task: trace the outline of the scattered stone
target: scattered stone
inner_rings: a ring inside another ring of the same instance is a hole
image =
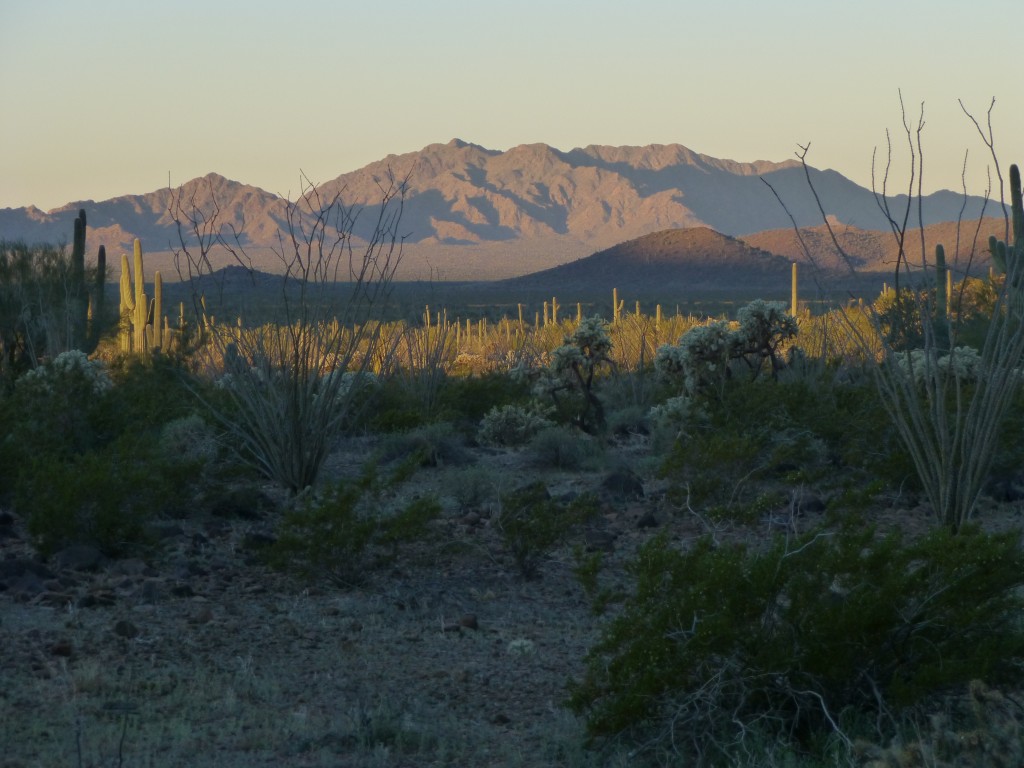
[[[156,521],[147,524],[146,529],[147,533],[153,538],[159,540],[164,540],[181,537],[185,534],[184,529],[178,523],[163,521]]]
[[[497,713],[492,719],[492,724],[497,725],[505,725],[510,724],[511,720],[506,714],[502,713]]]
[[[114,626],[113,630],[116,635],[129,639],[133,639],[139,636],[140,630],[132,623],[126,620],[118,620]]]
[[[791,500],[791,505],[793,510],[799,514],[810,514],[823,512],[826,508],[826,504],[823,498],[819,495],[805,488],[799,488],[792,493]]]
[[[148,569],[147,563],[139,558],[128,558],[126,559],[117,561],[113,563],[110,570],[116,574],[128,576],[140,576],[146,573]]]
[[[585,531],[584,536],[585,547],[588,552],[594,552],[598,551],[609,552],[613,552],[616,538],[615,535],[605,530],[589,528]]]
[[[0,583],[11,585],[16,583],[28,574],[41,582],[55,578],[54,572],[45,565],[35,561],[21,558],[0,561]]]
[[[261,551],[273,546],[277,541],[277,537],[267,533],[256,531],[252,531],[245,534],[242,541],[243,547],[250,550]]]
[[[76,543],[69,546],[55,554],[53,559],[59,568],[80,571],[95,571],[104,563],[105,559],[98,547],[85,543]]]
[[[152,604],[160,602],[163,598],[162,582],[157,579],[147,579],[143,584],[139,593],[139,598],[143,603]]]
[[[75,603],[76,607],[84,609],[114,606],[116,602],[115,596],[108,592],[102,591],[88,593],[80,597]]]
[[[643,483],[639,476],[628,468],[621,468],[608,475],[602,483],[601,488],[617,500],[625,500],[643,498],[644,494]]]
[[[479,626],[476,614],[464,614],[459,620],[459,625],[468,629],[478,630]]]

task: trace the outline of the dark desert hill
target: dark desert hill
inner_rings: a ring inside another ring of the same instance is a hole
[[[892,231],[865,230],[832,221],[832,229],[841,247],[851,258],[851,264],[844,262],[835,247],[825,224],[800,229],[800,238],[812,255],[814,264],[823,271],[833,271],[838,274],[849,273],[851,267],[858,272],[893,272],[899,251],[898,241]],[[958,226],[955,221],[937,223],[924,227],[924,250],[931,264],[936,244],[942,244],[954,276],[959,277],[969,271],[975,275],[983,273],[990,263],[987,244],[990,234],[1002,239],[1008,238],[1005,219],[989,217],[981,220],[964,221]],[[742,240],[750,246],[778,254],[794,261],[807,262],[807,257],[794,229],[770,230],[743,236]],[[912,228],[907,231],[904,248],[913,265],[920,265],[922,250],[920,229]]]
[[[788,259],[750,246],[739,240],[703,227],[661,231],[630,240],[571,263],[503,282],[507,287],[561,291],[564,295],[603,292],[615,287],[634,293],[655,288],[660,291],[690,292],[733,288],[746,290],[767,287],[775,289],[787,286],[791,272],[791,263]]]

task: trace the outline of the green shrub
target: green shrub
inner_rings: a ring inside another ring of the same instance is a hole
[[[445,487],[448,494],[457,501],[461,510],[477,509],[497,498],[499,485],[502,478],[494,474],[489,470],[479,466],[473,466],[452,471],[446,477]]]
[[[529,441],[528,450],[534,463],[540,467],[567,470],[578,470],[599,451],[599,446],[593,438],[570,428],[562,426],[553,426],[541,430]]]
[[[692,504],[718,504],[749,501],[743,491],[756,492],[751,481],[769,479],[814,481],[835,475],[835,469],[849,469],[880,477],[898,487],[914,477],[913,468],[898,439],[870,381],[852,383],[838,380],[833,369],[808,377],[782,380],[730,381],[717,398],[673,399],[652,413],[655,422],[679,431],[679,438],[661,470],[681,488],[689,487]]]
[[[394,478],[381,482],[372,467],[357,482],[342,482],[329,488],[319,496],[309,494],[298,499],[283,520],[269,555],[270,562],[277,567],[296,571],[311,579],[323,578],[343,586],[360,583],[375,559],[389,559],[394,557],[400,544],[421,538],[427,532],[430,522],[440,516],[440,505],[432,498],[414,499],[396,512],[383,513],[380,496],[384,489],[398,481]]]
[[[571,529],[595,514],[597,510],[596,498],[589,495],[581,496],[567,504],[551,498],[545,485],[538,481],[512,492],[501,496],[501,507],[496,523],[504,544],[512,555],[523,577],[531,578],[537,575],[539,563],[554,547],[560,543]]]
[[[1002,684],[1018,683],[1024,675],[1024,632],[1021,621],[1024,558],[1018,533],[991,535],[968,529],[955,536],[940,529],[917,541],[905,542],[898,533],[880,537],[871,528],[849,528],[833,531],[819,530],[794,539],[778,538],[759,550],[737,544],[720,546],[706,537],[684,552],[662,535],[644,546],[630,567],[636,590],[588,655],[586,676],[571,686],[571,708],[588,716],[588,730],[594,737],[620,734],[680,749],[693,764],[729,765],[753,738],[766,737],[803,746],[834,733],[847,718],[895,716],[928,698],[977,679]]]
[[[184,513],[187,490],[184,473],[175,472],[178,465],[174,457],[164,457],[157,449],[126,437],[101,450],[88,452],[69,459],[46,455],[24,466],[17,481],[14,498],[15,507],[26,519],[29,532],[37,549],[46,556],[70,543],[84,542],[94,543],[108,555],[121,555],[145,543],[144,524],[159,515]]]
[[[405,461],[413,458],[422,467],[458,466],[472,462],[472,457],[465,447],[464,437],[450,423],[440,422],[422,426],[403,433],[393,434],[386,439],[382,447],[382,458],[386,461],[398,459]]]
[[[530,394],[529,384],[524,378],[503,373],[490,373],[478,376],[451,377],[446,380],[440,394],[440,411],[442,418],[454,421],[467,421],[476,425],[489,411],[495,408],[508,405],[524,405],[528,403]]]

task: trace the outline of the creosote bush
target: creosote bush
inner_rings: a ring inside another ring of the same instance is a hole
[[[629,567],[636,588],[588,656],[585,676],[571,685],[571,708],[586,715],[592,737],[624,735],[653,747],[671,749],[695,765],[727,765],[759,738],[806,747],[823,738],[850,744],[843,724],[868,717],[883,725],[915,705],[976,679],[1009,685],[1021,682],[1024,633],[1021,622],[1024,557],[1018,534],[986,534],[967,527],[957,535],[939,528],[917,541],[906,541],[897,533],[881,535],[869,527],[851,525],[790,538],[778,537],[759,549],[739,544],[717,545],[707,536],[685,551],[662,535],[645,544]]]
[[[571,529],[593,516],[597,511],[596,499],[589,495],[581,496],[567,503],[552,499],[544,483],[538,481],[501,496],[500,510],[495,523],[505,545],[511,553],[522,576],[526,579],[536,577],[541,560],[566,537]]]
[[[363,581],[367,569],[377,561],[393,559],[401,543],[419,540],[427,533],[430,523],[440,515],[441,507],[435,499],[427,497],[415,499],[393,511],[385,511],[384,493],[401,482],[415,469],[407,462],[387,478],[381,478],[373,466],[368,467],[359,480],[337,483],[318,495],[309,492],[293,501],[280,526],[277,537],[268,554],[270,562],[277,567],[296,571],[311,579],[325,579],[341,586],[350,586]]]

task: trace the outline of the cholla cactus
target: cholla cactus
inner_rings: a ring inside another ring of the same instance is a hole
[[[514,405],[506,405],[493,407],[481,420],[478,436],[480,443],[503,446],[523,446],[542,429],[551,426],[551,422],[534,410]]]
[[[663,346],[658,350],[655,360],[656,369],[665,377],[682,380],[686,392],[693,395],[703,392],[720,391],[730,373],[730,362],[740,359],[748,364],[754,378],[758,376],[766,360],[770,361],[773,376],[785,365],[781,350],[784,344],[798,334],[797,321],[789,315],[785,303],[757,300],[739,309],[737,323],[731,324],[722,319],[689,329],[679,340],[676,346]]]
[[[756,376],[766,359],[770,361],[773,375],[784,365],[780,350],[784,343],[796,337],[798,330],[797,320],[790,315],[784,302],[770,302],[762,300],[756,300],[738,310],[739,327],[736,337],[737,351],[753,368]]]
[[[944,377],[951,374],[959,383],[976,380],[982,371],[982,361],[979,352],[972,347],[960,346],[952,349],[949,354],[936,356],[923,349],[916,349],[900,353],[895,356],[896,365],[903,374],[912,378],[916,384],[921,385],[927,380],[934,380],[940,376]]]
[[[613,367],[613,363],[609,356],[612,346],[606,323],[598,315],[581,321],[573,333],[565,337],[562,345],[551,353],[548,365],[535,386],[535,394],[541,397],[551,397],[557,410],[565,412],[570,421],[587,432],[601,431],[605,425],[604,408],[594,389],[595,376],[602,366]]]
[[[692,328],[680,337],[677,347],[663,346],[658,350],[655,360],[655,367],[661,374],[670,378],[681,379],[687,393],[694,394],[711,388],[720,389],[728,374],[728,366],[736,347],[735,333],[727,321],[713,321],[705,325]]]
[[[19,387],[30,388],[43,393],[52,393],[60,383],[69,381],[77,377],[85,382],[92,394],[99,394],[112,388],[112,383],[103,363],[98,360],[89,360],[86,354],[79,350],[70,350],[60,354],[46,365],[36,368],[22,376],[17,382]]]

